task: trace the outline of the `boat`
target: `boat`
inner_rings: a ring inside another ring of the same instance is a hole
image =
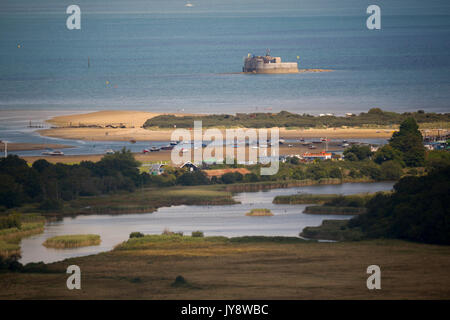
[[[129,141],[131,142],[129,143],[135,144],[136,142],[137,141],[133,139]]]
[[[150,152],[150,150],[148,149],[143,149],[142,152],[143,153],[145,154]]]
[[[62,151],[56,150],[54,151],[47,151],[42,153],[42,155],[57,156],[64,156],[64,153]]]
[[[152,146],[150,149],[151,152],[155,152],[160,151],[160,148],[158,147]]]
[[[114,154],[114,150],[110,149],[107,149],[105,152],[105,154]]]
[[[169,145],[161,147],[161,150],[171,150],[175,147],[174,146],[169,144]]]
[[[177,141],[172,141],[171,140],[170,145],[174,146],[180,143]]]

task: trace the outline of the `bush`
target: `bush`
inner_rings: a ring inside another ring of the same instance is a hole
[[[173,287],[188,287],[190,286],[183,276],[179,275],[175,278],[175,281],[170,285]]]
[[[204,233],[201,231],[193,231],[191,235],[193,237],[204,237]]]
[[[132,233],[131,232],[129,236],[130,240],[132,238],[139,238],[144,237],[144,234],[140,232],[133,232]]]
[[[345,150],[343,154],[346,161],[347,160],[351,161],[364,160],[368,159],[373,155],[369,146],[363,146],[353,145]]]
[[[63,205],[61,201],[50,199],[44,201],[39,205],[38,209],[42,210],[47,211],[61,210],[63,207]]]
[[[12,213],[5,217],[0,217],[0,229],[5,229],[14,228],[21,229],[21,215],[17,213]]]
[[[398,180],[402,175],[402,168],[400,164],[397,162],[392,160],[390,161],[384,162],[381,166],[381,171],[382,179],[389,180]]]

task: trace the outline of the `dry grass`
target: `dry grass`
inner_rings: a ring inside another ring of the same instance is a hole
[[[24,274],[10,273],[0,274],[0,299],[202,299],[435,299],[450,299],[450,276],[447,268],[450,263],[450,247],[419,244],[409,242],[386,240],[340,243],[276,243],[268,241],[260,242],[203,241],[194,242],[189,240],[179,243],[172,241],[153,241],[148,247],[116,250],[106,253],[63,261],[49,265],[49,269],[58,273],[40,274]],[[82,290],[66,290],[65,285],[67,277],[65,270],[69,264],[79,265],[83,273]],[[373,263],[381,267],[381,290],[368,290],[366,286],[366,268]],[[182,275],[193,288],[174,288],[171,284],[178,275]]]

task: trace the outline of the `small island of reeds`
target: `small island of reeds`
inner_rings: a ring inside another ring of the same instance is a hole
[[[273,216],[273,213],[268,209],[253,209],[246,213],[247,216]]]
[[[60,249],[73,248],[98,245],[102,242],[99,235],[89,234],[82,234],[80,235],[72,235],[56,236],[48,239],[42,244],[48,248],[53,248]]]

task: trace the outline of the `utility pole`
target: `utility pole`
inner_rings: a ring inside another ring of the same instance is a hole
[[[9,142],[5,141],[0,141],[0,143],[3,143],[5,147],[4,148],[4,157],[7,158],[7,143]]]

